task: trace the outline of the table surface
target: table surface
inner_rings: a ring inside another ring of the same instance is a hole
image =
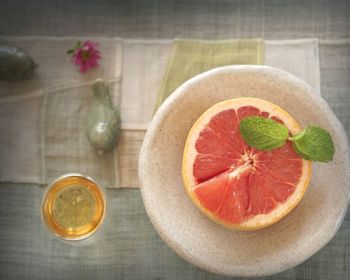
[[[350,1],[313,0],[309,1],[300,0],[288,1],[271,0],[235,1],[194,0],[190,1],[130,1],[50,1],[40,0],[32,1],[2,0],[0,11],[0,36],[100,36],[156,39],[177,37],[211,39],[236,38],[261,38],[268,39],[321,38],[320,50],[321,92],[343,124],[350,136],[350,55],[349,44],[342,44],[343,39],[350,39]],[[0,183],[0,279],[221,279],[226,278],[199,269],[178,257],[158,236],[151,224],[144,209],[139,190],[107,190],[110,209],[104,228],[92,243],[84,246],[73,246],[58,240],[49,234],[40,220],[39,207],[43,192],[43,187],[26,184]],[[350,279],[350,213],[349,211],[338,233],[329,244],[313,257],[297,267],[267,279]]]

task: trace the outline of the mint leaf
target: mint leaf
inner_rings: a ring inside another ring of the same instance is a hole
[[[280,124],[273,120],[261,117],[253,116],[242,119],[240,123],[240,132],[245,141],[251,146],[257,149],[262,150],[269,150],[283,146],[285,144],[288,137],[288,129],[284,125]]]
[[[292,137],[293,145],[294,150],[301,156],[306,159],[315,161],[326,162],[331,161],[333,158],[335,150],[331,135],[324,129],[313,125],[309,125],[305,130],[298,134]]]

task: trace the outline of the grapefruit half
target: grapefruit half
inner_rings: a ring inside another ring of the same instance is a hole
[[[305,160],[295,153],[289,140],[283,147],[269,151],[260,151],[246,144],[241,135],[239,129],[240,120],[249,116],[260,116],[273,119],[286,125],[292,136],[301,130],[297,122],[285,111],[278,106],[265,100],[256,98],[238,98],[218,103],[208,109],[195,123],[190,131],[185,144],[182,166],[182,175],[186,191],[193,202],[204,214],[214,221],[227,227],[242,230],[254,230],[269,226],[278,221],[289,213],[301,200],[307,188],[311,175],[311,161]]]

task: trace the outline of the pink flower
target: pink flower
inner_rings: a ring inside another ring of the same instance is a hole
[[[98,66],[98,60],[102,58],[101,57],[100,53],[97,47],[98,44],[88,40],[89,41],[85,41],[81,46],[81,42],[78,42],[75,48],[71,50],[70,50],[66,53],[73,53],[72,60],[72,62],[80,68],[80,72],[83,73],[89,70],[90,69]]]

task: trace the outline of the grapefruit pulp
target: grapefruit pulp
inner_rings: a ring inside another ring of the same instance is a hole
[[[295,120],[286,112],[278,106],[265,100],[256,98],[238,98],[217,103],[206,111],[196,122],[190,131],[186,141],[183,158],[182,169],[183,180],[187,192],[191,199],[200,210],[211,219],[227,227],[242,230],[254,230],[268,226],[278,221],[285,216],[299,203],[307,188],[311,175],[311,161],[305,160],[295,153],[289,141],[282,147],[269,151],[260,151],[247,145],[240,134],[239,127],[240,120],[249,116],[260,116],[273,119],[286,125],[292,135],[298,133],[301,129]]]

